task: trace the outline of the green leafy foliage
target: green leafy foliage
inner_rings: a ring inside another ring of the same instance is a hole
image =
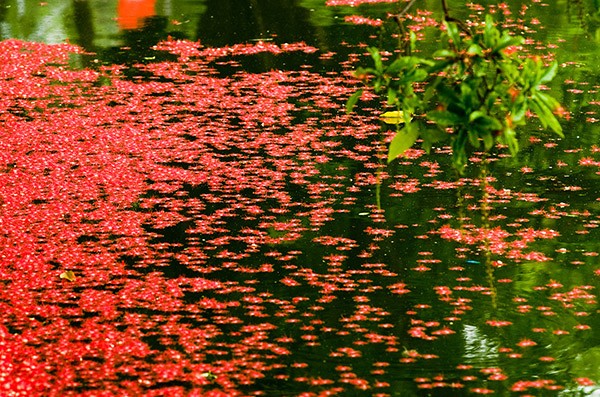
[[[408,123],[396,134],[390,144],[388,152],[388,162],[389,162],[398,157],[414,144],[417,139],[419,134],[413,123]]]
[[[368,48],[374,67],[357,69],[355,74],[377,93],[387,97],[387,104],[403,114],[404,119],[389,147],[388,162],[400,156],[420,138],[425,149],[429,150],[435,142],[448,140],[453,150],[453,164],[461,173],[466,164],[469,150],[492,151],[496,143],[506,145],[513,155],[519,150],[517,130],[529,120],[532,113],[536,115],[542,126],[563,137],[562,128],[557,118],[563,111],[558,101],[543,91],[544,85],[553,79],[557,71],[557,63],[545,65],[539,57],[519,57],[517,51],[524,41],[522,36],[514,36],[504,30],[499,29],[489,14],[484,24],[473,33],[461,31],[456,24],[444,21],[440,49],[426,56],[403,55],[387,64],[378,48]],[[349,99],[346,109],[350,112],[362,94],[362,89]],[[431,130],[431,124],[437,126],[437,134]]]

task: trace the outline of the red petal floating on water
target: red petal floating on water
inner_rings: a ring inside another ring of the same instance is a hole
[[[485,322],[487,324],[494,327],[503,327],[507,326],[512,325],[512,322],[508,321],[496,320],[489,320]]]
[[[518,344],[517,342],[517,346],[522,347],[527,347],[536,346],[537,344],[537,343],[529,339],[522,339]]]
[[[376,27],[381,26],[384,22],[380,19],[374,19],[361,16],[357,15],[353,15],[349,16],[345,16],[343,21],[350,23],[358,25],[368,25]]]

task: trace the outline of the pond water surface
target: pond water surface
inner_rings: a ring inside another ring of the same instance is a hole
[[[597,295],[600,277],[600,153],[598,119],[600,12],[590,2],[450,4],[455,15],[475,22],[488,9],[528,40],[523,54],[554,55],[562,68],[549,88],[571,113],[562,122],[566,139],[556,139],[533,124],[515,160],[500,149],[490,162],[487,188],[481,181],[479,153],[461,178],[452,171],[448,147],[440,147],[427,154],[416,147],[390,166],[385,163],[386,141],[394,131],[377,119],[382,107],[376,99],[363,103],[357,114],[346,115],[343,104],[357,87],[349,72],[367,61],[365,46],[392,42],[391,32],[355,22],[376,21],[407,4],[385,3],[350,7],[320,0],[52,1],[0,1],[0,206],[0,396],[184,396],[330,396],[457,396],[483,394],[506,396],[600,396],[600,321]],[[409,13],[419,35],[442,12],[437,1],[427,1]]]

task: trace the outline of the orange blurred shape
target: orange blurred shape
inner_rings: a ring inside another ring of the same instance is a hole
[[[156,0],[119,0],[117,8],[117,19],[119,26],[122,30],[138,29],[144,26],[144,21],[148,18],[156,15],[155,7]]]

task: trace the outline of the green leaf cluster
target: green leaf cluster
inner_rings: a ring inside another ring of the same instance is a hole
[[[398,124],[398,130],[389,147],[388,161],[392,161],[413,145],[418,138],[422,139],[424,148],[428,150],[437,142],[449,141],[453,152],[453,164],[461,173],[467,162],[469,150],[492,151],[496,143],[505,144],[513,155],[519,150],[516,130],[528,121],[528,115],[535,113],[542,126],[562,137],[562,129],[556,115],[561,113],[562,109],[558,101],[544,91],[544,85],[553,79],[557,71],[557,63],[545,65],[539,57],[524,57],[517,52],[525,39],[498,28],[492,17],[488,14],[484,25],[473,33],[461,31],[456,24],[444,21],[440,49],[427,56],[403,55],[386,64],[378,48],[369,48],[374,67],[356,69],[355,75],[375,92],[387,96],[387,104],[405,117]],[[351,112],[364,90],[359,90],[347,101],[347,111]],[[414,36],[411,40],[414,47]]]

